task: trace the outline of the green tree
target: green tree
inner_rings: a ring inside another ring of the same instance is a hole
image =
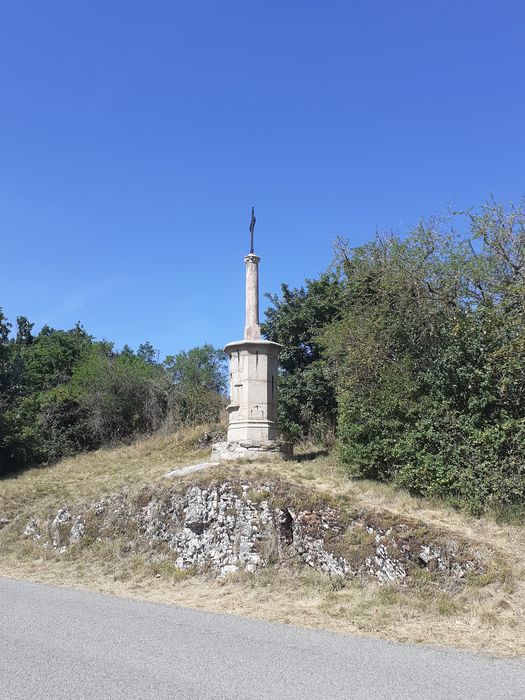
[[[10,383],[12,348],[9,341],[9,337],[11,326],[3,313],[1,306],[0,309],[0,407],[6,406],[8,389]]]
[[[523,208],[506,208],[491,202],[478,213],[468,212],[469,235],[454,235],[447,221],[434,221],[416,228],[406,238],[380,237],[362,248],[339,247],[338,256],[345,292],[341,316],[325,330],[324,351],[336,378],[339,407],[339,439],[342,458],[353,474],[391,480],[420,494],[443,497],[479,512],[488,507],[510,507],[525,501],[525,459],[523,437],[525,414],[524,350],[525,326],[523,273],[525,216]]]
[[[149,341],[147,341],[139,345],[136,356],[153,365],[157,360],[158,356],[158,352]],[[124,349],[129,349],[126,345]]]
[[[47,326],[43,327],[30,346],[22,348],[25,367],[23,372],[24,382],[24,393],[30,393],[48,390],[68,382],[74,370],[85,358],[89,352],[93,339],[78,323],[74,328],[66,331],[53,329]]]
[[[267,339],[281,344],[279,387],[279,419],[281,427],[286,436],[295,440],[307,437],[322,441],[334,431],[336,420],[336,387],[322,351],[321,338],[325,329],[339,314],[342,297],[342,286],[334,273],[325,273],[317,280],[307,280],[305,287],[291,289],[283,283],[280,295],[267,295],[271,304],[267,310],[262,330]]]
[[[115,442],[139,434],[146,434],[154,431],[160,426],[166,412],[168,384],[161,369],[141,357],[127,354],[108,354],[107,349],[95,343],[87,359],[77,367],[73,373],[68,400],[73,398],[76,402],[92,447]]]
[[[9,470],[45,462],[66,454],[71,454],[86,445],[79,428],[79,439],[71,444],[59,441],[49,432],[50,417],[59,404],[59,397],[63,397],[65,387],[70,380],[75,368],[86,356],[93,341],[79,324],[69,331],[57,331],[45,325],[36,337],[32,337],[32,326],[25,317],[19,317],[17,338],[11,343],[10,383],[11,387],[3,414],[3,470]],[[67,412],[62,405],[61,412],[65,423],[72,423],[74,412],[72,404]]]
[[[9,404],[11,391],[12,377],[12,348],[9,342],[9,336],[11,327],[0,306],[0,476],[7,467],[8,455],[6,446],[7,428],[5,418],[5,413]]]
[[[63,457],[153,432],[163,425],[214,422],[218,420],[224,407],[226,383],[223,353],[208,345],[181,353],[162,364],[157,363],[157,353],[150,343],[142,343],[136,354],[126,345],[119,354],[111,341],[96,341],[78,324],[70,330],[57,330],[45,325],[35,337],[32,331],[33,325],[23,316],[18,317],[16,338],[10,338],[11,326],[0,310],[0,473],[39,464],[47,464]]]
[[[174,384],[181,387],[191,387],[198,390],[212,391],[218,393],[225,393],[227,385],[226,362],[226,357],[223,351],[208,344],[185,351],[181,351],[175,356],[170,355],[165,358],[164,365]]]
[[[17,327],[16,344],[20,346],[21,345],[29,345],[33,342],[33,338],[32,331],[34,324],[30,323],[28,319],[24,316],[18,316],[17,319]]]
[[[164,362],[164,366],[173,384],[173,390],[170,396],[170,420],[176,424],[195,424],[214,423],[219,421],[225,405],[225,394],[227,386],[227,377],[225,363],[226,357],[223,351],[208,344],[187,350],[183,351],[174,356],[167,356]]]

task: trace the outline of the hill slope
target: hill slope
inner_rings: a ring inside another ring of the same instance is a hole
[[[509,655],[525,654],[525,529],[475,518],[414,498],[383,485],[348,480],[333,456],[304,452],[292,461],[215,468],[174,480],[164,475],[178,466],[206,461],[210,452],[199,447],[199,430],[168,436],[157,436],[128,447],[97,451],[0,481],[0,574],[79,587],[297,624],[408,641],[445,644]],[[382,577],[377,562],[382,545],[403,575]],[[442,567],[426,565],[419,555],[427,548],[450,555]],[[232,543],[216,568],[208,554],[224,541]],[[210,527],[209,503],[222,502]],[[288,534],[275,525],[288,512]],[[230,566],[241,560],[253,565]],[[247,556],[239,559],[239,545]]]

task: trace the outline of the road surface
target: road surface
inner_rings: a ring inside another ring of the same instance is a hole
[[[498,699],[525,698],[525,660],[503,660],[457,652],[340,635],[102,595],[0,578],[0,696],[1,700],[72,698],[78,699],[105,698],[178,699],[221,698],[357,698],[420,699],[441,698]]]

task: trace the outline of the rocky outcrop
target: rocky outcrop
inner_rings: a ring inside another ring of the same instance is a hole
[[[224,575],[240,571],[254,572],[264,566],[305,565],[341,579],[356,577],[372,578],[381,583],[408,581],[415,571],[425,570],[437,581],[447,584],[461,581],[468,574],[482,573],[485,567],[484,555],[462,538],[392,514],[349,509],[343,504],[318,494],[299,489],[283,482],[254,483],[248,480],[224,480],[213,483],[203,480],[177,484],[164,493],[146,489],[136,494],[121,493],[81,508],[70,506],[62,508],[43,524],[31,518],[23,534],[47,547],[64,553],[71,546],[89,546],[93,541],[121,537],[150,546],[159,545],[166,556],[171,558],[178,568],[213,572]]]

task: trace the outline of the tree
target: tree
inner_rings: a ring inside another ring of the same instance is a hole
[[[173,384],[173,390],[170,401],[170,415],[172,423],[193,424],[214,423],[219,421],[225,405],[225,394],[227,387],[227,377],[225,363],[226,357],[223,351],[208,344],[178,353],[176,356],[168,356],[164,362],[164,366]]]
[[[90,447],[95,447],[124,439],[137,434],[147,434],[159,428],[166,413],[168,385],[161,368],[153,365],[142,357],[129,355],[128,353],[108,355],[104,347],[94,343],[88,358],[74,370],[67,399],[73,398],[78,405],[81,418],[86,433],[89,437]]]
[[[317,280],[306,280],[306,287],[291,289],[284,283],[281,287],[281,295],[267,295],[272,305],[267,309],[262,331],[267,339],[279,343],[283,346],[280,356],[279,397],[279,421],[284,434],[295,440],[309,436],[324,442],[335,428],[336,418],[336,388],[322,352],[321,338],[324,330],[339,314],[342,297],[342,286],[334,273],[325,273]]]
[[[0,408],[6,403],[7,399],[6,395],[10,377],[10,372],[12,352],[12,348],[9,342],[9,334],[11,329],[11,325],[4,315],[1,306],[0,309]]]
[[[40,464],[50,463],[64,457],[107,444],[113,444],[157,431],[162,425],[217,422],[225,405],[226,378],[223,353],[208,345],[181,353],[161,364],[156,361],[157,352],[149,342],[141,344],[136,354],[126,345],[120,353],[110,340],[95,341],[78,323],[70,330],[57,330],[45,325],[35,337],[32,331],[33,325],[23,316],[18,316],[16,338],[10,338],[11,326],[0,310],[0,473]]]
[[[25,365],[23,374],[24,392],[29,393],[51,389],[69,381],[76,366],[81,363],[88,353],[94,339],[78,324],[73,328],[66,331],[53,329],[48,326],[44,326],[28,348],[26,348],[23,356]]]
[[[125,344],[122,349],[122,350],[120,354],[124,356],[131,357],[133,357],[135,353],[129,345]]]
[[[181,351],[175,356],[170,355],[165,358],[164,365],[174,384],[179,387],[216,392],[220,394],[225,393],[227,385],[226,364],[226,357],[223,351],[208,344],[185,351]]]
[[[345,291],[341,314],[324,332],[324,353],[336,378],[338,402],[338,433],[342,459],[354,475],[388,479],[416,493],[443,497],[456,504],[466,504],[475,512],[517,505],[525,500],[525,444],[523,440],[525,415],[525,297],[523,284],[525,249],[525,209],[489,204],[479,213],[467,213],[470,233],[461,237],[453,232],[448,221],[433,221],[419,226],[405,237],[380,236],[365,246],[353,249],[343,244],[337,252]]]
[[[158,352],[149,341],[147,341],[139,345],[136,356],[153,365],[157,360],[158,356]]]
[[[7,462],[6,446],[5,442],[7,433],[7,427],[5,423],[5,413],[8,406],[10,398],[11,376],[12,349],[9,340],[9,334],[11,329],[11,325],[8,321],[3,313],[1,306],[0,308],[0,476],[2,472],[2,468]]]
[[[33,341],[32,331],[34,324],[30,323],[25,316],[18,316],[17,319],[17,327],[16,344],[20,346],[26,345],[30,345]]]

